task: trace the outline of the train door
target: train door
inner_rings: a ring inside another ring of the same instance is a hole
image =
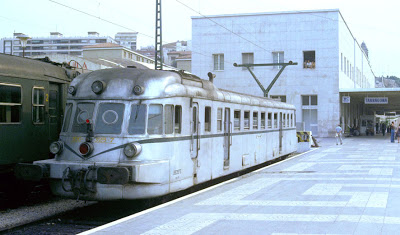
[[[230,110],[229,108],[225,108],[224,117],[225,115],[224,122],[224,145],[223,143],[224,151],[224,167],[228,167],[229,166],[230,158],[230,147],[232,144],[231,138],[232,132],[232,124],[230,121]]]
[[[282,147],[283,131],[282,112],[280,112],[279,115],[279,152],[282,152]]]
[[[191,158],[193,159],[198,157],[198,153],[200,148],[199,143],[199,132],[200,134],[199,125],[199,108],[198,103],[194,103],[193,102],[191,112],[192,110],[191,120],[190,125],[191,123]]]
[[[49,136],[49,141],[54,141],[58,139],[60,131],[62,119],[61,116],[61,108],[60,85],[58,84],[50,83],[48,96],[46,94],[46,98],[48,102],[48,114]]]

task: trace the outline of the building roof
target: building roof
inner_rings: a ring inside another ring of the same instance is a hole
[[[85,46],[82,48],[122,48],[123,46],[113,43],[99,43],[101,44],[97,44]]]
[[[195,19],[206,19],[210,18],[229,17],[237,17],[246,16],[265,15],[270,15],[289,14],[304,14],[317,13],[336,12],[340,12],[339,9],[323,9],[319,10],[311,10],[293,11],[289,11],[271,12],[267,12],[249,13],[231,14],[215,15],[197,16],[193,16],[190,18]]]

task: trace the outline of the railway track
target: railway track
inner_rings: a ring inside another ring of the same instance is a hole
[[[288,155],[268,162],[224,177],[219,178],[209,182],[197,185],[188,189],[179,192],[156,198],[144,200],[121,201],[107,202],[93,202],[78,206],[66,212],[62,212],[39,219],[34,222],[20,224],[2,231],[0,234],[13,234],[17,235],[22,234],[53,234],[57,235],[70,234],[77,234],[119,219],[142,211],[161,204],[189,194],[211,186],[225,181],[248,173],[271,164],[285,159],[292,156]],[[32,212],[36,214],[41,212]]]

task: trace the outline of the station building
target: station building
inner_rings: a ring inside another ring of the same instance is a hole
[[[217,75],[214,81],[217,87],[255,95],[263,96],[263,93],[247,69],[242,67],[234,67],[233,63],[244,64],[287,63],[291,60],[299,64],[287,66],[269,93],[269,98],[277,98],[284,102],[296,105],[296,120],[297,126],[313,132],[313,136],[332,137],[337,123],[342,123],[346,126],[352,125],[355,117],[367,112],[363,103],[352,104],[351,109],[342,103],[342,97],[347,94],[340,91],[367,90],[374,88],[375,84],[375,76],[370,65],[365,44],[362,46],[352,33],[341,13],[337,8],[333,10],[324,10],[218,15],[202,17],[192,17],[192,44],[193,48],[192,61],[192,72],[206,80],[209,71]],[[253,67],[252,71],[266,88],[280,70],[280,66],[269,66],[267,67]]]

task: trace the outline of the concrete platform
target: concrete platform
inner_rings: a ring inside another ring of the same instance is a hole
[[[345,138],[343,145],[336,145],[334,138],[320,139],[322,147],[244,176],[143,212],[88,231],[81,234],[400,234],[400,143],[390,143],[389,137],[375,136],[373,137],[357,137]]]

